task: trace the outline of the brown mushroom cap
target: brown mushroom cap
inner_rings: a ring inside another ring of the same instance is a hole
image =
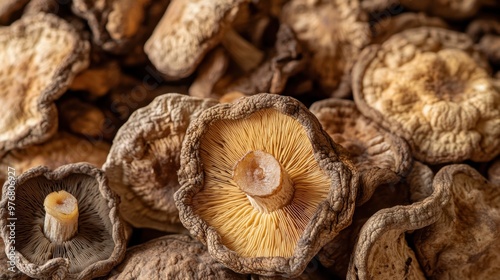
[[[172,0],[167,10],[151,36],[146,43],[144,47],[146,53],[151,61],[159,71],[167,77],[175,79],[186,77],[193,73],[197,66],[208,52],[218,44],[222,39],[224,34],[237,14],[240,5],[247,1],[245,0],[198,1],[192,0]]]
[[[290,26],[296,34],[299,41],[303,43],[307,50],[312,53],[311,64],[311,74],[327,92],[331,92],[344,83],[350,84],[350,72],[354,63],[358,58],[361,49],[369,43],[371,34],[366,16],[362,11],[357,0],[350,1],[338,0],[329,1],[323,0],[316,1],[292,0],[283,6],[282,21]]]
[[[15,256],[13,255],[8,256],[6,253],[11,253],[9,252],[5,252],[5,246],[3,240],[0,243],[0,262],[5,265],[0,265],[0,279],[3,280],[26,280],[30,279],[29,277],[18,270],[15,266]]]
[[[358,170],[360,174],[360,187],[356,204],[360,205],[369,200],[376,188],[382,185],[388,185],[397,183],[408,173],[413,163],[410,150],[406,142],[400,138],[388,132],[371,120],[365,117],[358,111],[354,102],[348,100],[332,99],[327,99],[314,103],[310,108],[311,112],[318,118],[324,129],[336,143],[344,147],[351,154],[351,159]]]
[[[14,186],[15,195],[16,241],[15,245],[7,242],[10,232],[8,227],[11,217],[8,207],[11,195],[9,187],[11,181],[5,182],[3,190],[3,198],[0,204],[0,218],[1,235],[4,240],[6,253],[15,248],[16,265],[19,270],[33,278],[66,279],[89,279],[105,275],[118,263],[123,259],[126,249],[126,244],[123,225],[117,214],[117,198],[110,190],[107,185],[107,180],[102,171],[86,163],[79,163],[66,165],[52,171],[42,166],[29,170],[17,177]],[[58,190],[64,190],[73,195],[78,201],[79,207],[78,232],[73,238],[62,243],[53,242],[45,237],[43,228],[45,212],[44,207],[44,200],[47,195]]]
[[[16,148],[21,148],[30,144],[43,142],[56,132],[57,126],[57,111],[53,102],[62,95],[77,72],[87,67],[89,46],[87,42],[80,40],[79,35],[74,28],[65,21],[49,14],[39,14],[20,19],[8,27],[0,28],[0,83],[3,89],[0,95],[0,101],[4,107],[9,109],[2,113],[0,117],[0,156],[7,151]]]
[[[121,198],[120,213],[124,219],[135,227],[144,227],[177,232],[183,230],[178,217],[178,211],[173,200],[173,194],[179,187],[177,173],[180,163],[180,158],[181,145],[188,126],[201,112],[219,102],[209,99],[201,99],[179,94],[165,94],[158,97],[147,106],[135,111],[117,133],[107,160],[103,168],[109,178],[110,186]]]
[[[424,270],[427,277],[445,279],[498,279],[500,275],[500,186],[491,184],[474,169],[467,165],[462,164],[445,166],[436,174],[433,184],[434,188],[448,189],[449,195],[446,204],[441,206],[443,213],[437,222],[414,233],[414,242],[419,262]]]
[[[129,248],[125,258],[122,263],[118,266],[109,274],[107,279],[154,279],[158,280],[169,279],[249,279],[246,275],[238,274],[230,270],[218,262],[209,255],[206,247],[191,237],[184,235],[168,235],[150,241],[146,243]]]
[[[500,92],[494,88],[492,80],[485,69],[486,63],[478,58],[478,54],[472,50],[472,41],[464,34],[438,28],[422,27],[404,31],[393,36],[381,45],[374,45],[365,49],[353,70],[353,88],[355,102],[361,112],[395,134],[408,141],[416,158],[427,163],[443,163],[471,159],[475,161],[487,161],[495,157],[500,151]]]
[[[182,222],[190,232],[208,246],[209,254],[235,271],[241,273],[253,273],[268,276],[294,277],[299,275],[319,249],[350,222],[357,190],[357,173],[340,146],[334,143],[322,129],[318,121],[301,103],[290,97],[267,94],[260,94],[240,99],[233,103],[217,105],[203,112],[189,127],[182,147],[179,180],[181,187],[174,196]],[[278,170],[267,170],[276,160],[281,168],[279,172],[287,184],[283,184],[276,195],[257,197],[243,190],[241,185],[236,185],[232,172],[251,151],[260,151],[267,157],[275,158],[270,163],[262,164],[249,175],[265,181]],[[275,211],[266,212],[258,210],[253,204],[257,198],[272,202],[283,189],[288,191],[291,183],[293,198]]]

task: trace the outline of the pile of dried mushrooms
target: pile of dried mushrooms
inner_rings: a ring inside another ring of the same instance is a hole
[[[494,0],[440,1],[382,0],[106,0],[3,0],[0,4],[0,180],[3,186],[0,204],[0,279],[470,279],[500,279],[500,2]]]

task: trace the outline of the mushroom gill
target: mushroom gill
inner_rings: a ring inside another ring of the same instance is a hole
[[[245,257],[290,257],[294,252],[295,247],[307,225],[312,218],[320,203],[326,199],[331,185],[331,180],[318,165],[313,154],[313,148],[303,126],[296,120],[273,109],[264,109],[251,114],[248,118],[233,120],[224,119],[214,122],[200,142],[200,157],[204,167],[205,181],[204,188],[193,197],[193,207],[198,214],[220,233],[222,243],[230,249]],[[254,161],[261,161],[247,170],[261,173],[243,178],[233,177],[233,170],[237,171],[248,157],[253,152]],[[278,180],[283,180],[276,189],[271,191],[271,195],[260,188],[271,185],[274,176],[279,176]],[[268,201],[255,208],[252,202],[256,197]],[[252,178],[266,183],[252,182]],[[284,200],[278,193],[286,193]],[[287,175],[291,183],[286,180]]]

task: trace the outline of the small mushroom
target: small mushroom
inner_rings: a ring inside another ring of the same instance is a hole
[[[84,71],[77,75],[71,84],[69,88],[70,90],[79,91],[87,91],[91,98],[98,98],[103,96],[109,92],[113,88],[119,85],[121,77],[121,71],[119,66],[117,62],[113,61],[99,66],[90,68]]]
[[[260,94],[240,99],[233,103],[217,105],[201,113],[199,117],[190,124],[183,143],[181,154],[181,164],[178,174],[181,187],[174,195],[182,223],[196,237],[208,246],[209,253],[216,259],[238,273],[250,273],[268,276],[296,277],[300,275],[320,248],[351,222],[358,181],[357,172],[341,147],[334,143],[322,129],[316,118],[299,102],[293,98],[271,94]]]
[[[360,175],[360,187],[356,204],[358,206],[368,201],[373,193],[379,186],[386,185],[391,185],[399,182],[409,172],[413,162],[410,149],[405,141],[398,137],[390,133],[371,120],[365,117],[358,111],[354,102],[348,100],[332,99],[327,99],[314,103],[310,108],[311,112],[318,118],[324,129],[336,143],[344,147],[351,154],[351,159],[358,170]]]
[[[494,86],[493,80],[485,69],[487,64],[472,48],[473,44],[467,35],[448,30],[431,27],[421,27],[404,31],[393,36],[381,45],[373,45],[365,49],[353,70],[353,89],[355,102],[362,113],[393,133],[407,140],[411,147],[414,157],[421,161],[433,164],[462,161],[468,159],[475,161],[489,161],[500,152],[500,93]]]
[[[5,25],[9,23],[13,20],[14,20],[15,14],[20,12],[23,8],[30,0],[2,0],[0,3],[0,25]]]
[[[10,181],[5,183],[3,189],[3,197],[0,203],[0,219],[1,235],[4,240],[6,252],[14,251],[17,268],[30,277],[40,279],[89,279],[105,275],[125,257],[126,245],[124,227],[117,213],[117,197],[109,190],[104,172],[86,163],[64,165],[54,171],[42,166],[31,169],[17,177],[12,191]],[[15,216],[15,245],[7,241],[11,233],[8,225],[12,223],[12,216]],[[8,210],[11,202],[15,200],[15,214]]]
[[[152,103],[134,112],[129,119],[120,129],[115,138],[106,162],[103,168],[109,178],[110,186],[121,198],[120,213],[125,220],[135,227],[145,227],[170,232],[184,231],[178,216],[178,211],[173,200],[173,194],[179,187],[176,171],[179,169],[181,145],[188,126],[201,112],[219,102],[209,99],[201,99],[178,94],[166,94],[156,98]]]
[[[112,280],[117,279],[153,279],[157,280],[168,279],[223,279],[234,280],[239,279],[243,280],[248,278],[246,275],[238,274],[225,267],[210,256],[207,251],[206,247],[191,237],[184,235],[168,235],[150,241],[146,243],[129,248],[124,261],[111,272],[106,279]]]
[[[435,223],[419,230],[414,232],[414,242],[418,260],[428,278],[436,279],[498,279],[500,275],[500,186],[491,184],[473,168],[465,164],[444,166],[436,175],[433,184],[434,188],[448,189],[449,194],[447,199],[447,203],[441,206],[443,213]]]
[[[106,117],[102,111],[91,103],[81,101],[77,98],[62,98],[58,103],[61,127],[67,128],[73,133],[85,136],[89,138],[98,139],[112,139],[116,130],[106,131],[105,127],[106,123]]]
[[[65,21],[50,14],[38,14],[30,17],[24,17],[7,27],[0,28],[0,83],[3,89],[0,95],[0,101],[4,107],[9,109],[2,113],[0,120],[0,156],[11,149],[25,147],[31,144],[43,142],[55,133],[57,129],[57,110],[53,102],[63,94],[76,74],[88,65],[89,44],[81,40],[76,30]]]

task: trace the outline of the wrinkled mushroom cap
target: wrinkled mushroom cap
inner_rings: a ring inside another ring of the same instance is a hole
[[[209,253],[216,259],[235,271],[241,273],[253,273],[268,276],[294,277],[299,275],[319,249],[350,223],[357,189],[357,173],[340,146],[334,143],[322,129],[316,118],[299,102],[292,98],[270,94],[260,94],[240,99],[233,103],[217,105],[203,112],[189,127],[182,147],[179,180],[181,187],[174,195],[182,223],[190,230],[191,234],[207,245]],[[275,158],[290,177],[294,190],[293,198],[287,205],[272,212],[262,212],[253,207],[246,195],[232,179],[232,167],[251,151],[262,151]]]
[[[494,88],[492,80],[484,68],[485,64],[472,49],[472,41],[464,34],[439,28],[423,27],[404,31],[393,36],[381,45],[374,45],[365,49],[353,70],[353,87],[356,104],[361,112],[395,134],[408,141],[416,158],[427,163],[440,163],[460,161],[467,159],[478,161],[487,161],[495,157],[500,151],[500,92]]]
[[[173,194],[179,187],[177,173],[180,163],[180,157],[181,145],[188,126],[201,112],[219,102],[211,99],[203,99],[172,93],[159,96],[147,106],[135,111],[117,133],[106,162],[103,168],[108,176],[111,188],[121,197],[120,212],[123,218],[135,227],[143,227],[152,228],[164,231],[183,231],[178,216],[178,211],[173,200]]]
[[[500,158],[499,158],[495,160],[488,170],[488,178],[489,180],[492,184],[500,186]]]
[[[89,46],[87,42],[81,41],[79,35],[73,27],[63,20],[49,14],[40,14],[32,16],[24,17],[8,27],[0,27],[0,84],[3,88],[0,97],[3,108],[10,108],[0,115],[0,156],[6,151],[27,146],[28,144],[39,143],[47,139],[57,131],[57,111],[53,102],[62,95],[77,72],[87,67]]]
[[[53,171],[43,166],[37,167],[29,170],[17,177],[14,190],[15,194],[16,241],[15,245],[7,242],[10,232],[7,226],[11,221],[8,206],[10,194],[8,189],[10,182],[5,183],[3,189],[3,197],[0,203],[0,219],[1,235],[4,240],[6,253],[11,250],[15,250],[16,265],[19,270],[33,278],[66,279],[89,279],[105,275],[118,263],[123,259],[126,249],[126,244],[123,225],[118,216],[117,207],[118,199],[110,190],[107,185],[107,180],[102,171],[86,163],[78,163],[63,166]],[[47,195],[58,190],[64,190],[73,195],[78,201],[79,212],[78,227],[78,233],[71,239],[63,243],[55,243],[45,237],[43,228],[45,212],[44,207],[44,200]]]

